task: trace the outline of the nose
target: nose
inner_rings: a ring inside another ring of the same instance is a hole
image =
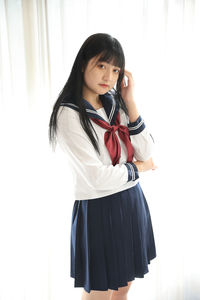
[[[104,73],[103,75],[103,79],[106,81],[112,81],[112,75],[113,77],[112,70],[112,69],[107,68]]]

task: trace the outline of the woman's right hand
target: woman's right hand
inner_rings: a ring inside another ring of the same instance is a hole
[[[147,171],[153,169],[151,170],[155,170],[157,167],[154,163],[151,157],[150,159],[149,159],[145,161],[133,161],[133,162],[136,166],[137,167],[139,172]]]

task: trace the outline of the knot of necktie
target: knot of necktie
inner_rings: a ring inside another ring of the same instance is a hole
[[[127,162],[132,162],[134,153],[134,150],[130,140],[129,132],[128,127],[120,124],[120,113],[118,110],[117,119],[116,117],[115,125],[109,125],[106,121],[94,118],[91,118],[95,123],[104,128],[108,130],[104,133],[104,141],[111,158],[112,162],[113,166],[114,165],[118,164],[121,156],[121,146],[118,138],[116,134],[117,129],[120,138],[124,143],[126,147],[127,151]]]
[[[110,131],[114,131],[114,132],[119,129],[119,125],[112,125],[114,126],[109,126],[111,127],[107,130]]]

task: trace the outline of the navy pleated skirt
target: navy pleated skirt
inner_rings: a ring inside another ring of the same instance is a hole
[[[109,289],[116,290],[120,287],[127,286],[129,281],[139,278],[143,278],[145,273],[149,272],[148,265],[152,259],[156,257],[156,250],[152,225],[150,214],[147,202],[139,182],[135,186],[111,195],[99,198],[86,200],[75,200],[72,213],[71,232],[71,272],[70,276],[74,279],[74,287],[83,287],[88,294],[92,290],[105,291]]]

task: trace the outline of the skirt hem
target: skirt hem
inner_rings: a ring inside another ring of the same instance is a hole
[[[108,289],[114,290],[118,290],[121,287],[128,286],[128,282],[135,280],[137,278],[144,278],[144,275],[148,273],[150,273],[149,272],[148,265],[146,271],[143,272],[143,274],[135,274],[130,277],[126,280],[117,284],[108,284],[108,287],[102,288],[92,288],[92,286],[89,290],[84,284],[85,283],[77,283],[74,279],[74,288],[84,288],[84,290],[88,293],[90,293],[91,290],[100,291],[108,291]],[[152,260],[158,256],[156,255],[149,259],[148,264],[149,265]],[[75,279],[74,275],[70,274],[70,278],[71,278]]]

